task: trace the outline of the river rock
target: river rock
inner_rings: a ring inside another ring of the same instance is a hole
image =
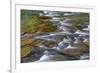
[[[32,47],[30,46],[25,46],[21,48],[21,58],[25,57],[26,56],[32,51]]]
[[[32,44],[33,40],[34,39],[27,37],[25,37],[21,39],[21,46],[29,45]]]
[[[70,48],[63,51],[63,53],[69,56],[78,56],[85,52],[88,52],[89,50],[89,46],[88,48],[85,44],[81,43],[80,44],[76,44],[77,47],[75,48]]]
[[[23,57],[22,56],[21,62],[24,63],[33,62],[39,60],[43,54],[43,53],[45,50],[45,49],[41,47],[35,46],[34,48],[32,47],[30,51],[28,52],[30,53],[26,53],[27,55]],[[29,48],[29,47],[28,46],[28,48]]]

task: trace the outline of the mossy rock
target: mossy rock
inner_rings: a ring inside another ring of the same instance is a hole
[[[82,43],[81,43],[76,46],[78,47],[71,49],[73,48],[68,49],[62,52],[65,54],[69,56],[78,56],[85,52],[88,52],[89,51],[89,47]]]
[[[32,50],[32,47],[28,46],[24,46],[26,47],[22,47],[21,50],[21,58],[22,58],[28,55],[28,53],[29,55]]]
[[[42,19],[52,19],[52,17],[48,16],[34,16],[31,18],[35,19],[39,19],[37,20]]]
[[[57,46],[57,43],[54,41],[47,41],[42,43],[44,44],[44,45],[50,48],[55,47],[53,46]]]
[[[36,26],[35,26],[33,30],[34,30],[34,33],[38,33],[39,35],[39,33],[48,32],[56,32],[58,30],[57,27],[57,26],[51,24],[43,23],[45,24],[40,24]]]
[[[46,47],[51,48],[58,45],[57,44],[55,41],[50,41],[39,39],[34,39],[32,43],[32,46],[36,46],[43,45],[48,46]]]
[[[29,45],[32,44],[33,40],[34,39],[27,37],[25,37],[21,39],[21,46]]]
[[[83,52],[89,51],[89,46],[85,45],[87,44],[81,43],[76,47],[80,48],[80,51]]]
[[[83,52],[81,50],[77,49],[69,49],[64,52],[64,53],[69,56],[78,56]]]

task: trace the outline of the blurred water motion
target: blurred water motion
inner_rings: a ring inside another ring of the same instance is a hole
[[[50,11],[43,11],[25,10],[21,10],[21,62],[23,63],[32,62],[36,62],[57,61],[82,60],[89,60],[89,51],[90,47],[89,42],[89,13],[72,12],[68,12]]]

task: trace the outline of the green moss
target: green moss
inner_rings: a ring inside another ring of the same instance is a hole
[[[73,22],[77,24],[83,24],[85,22],[89,22],[89,14],[87,13],[80,13],[78,14],[77,14],[66,16],[70,19],[72,19],[72,23]]]
[[[27,31],[25,32],[29,31],[35,26],[41,23],[41,21],[36,19],[23,19],[21,23],[21,30],[23,31]]]

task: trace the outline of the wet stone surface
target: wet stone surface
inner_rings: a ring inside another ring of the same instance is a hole
[[[23,11],[22,14],[23,15],[21,21],[21,54],[22,52],[21,59],[21,63],[38,62],[55,61],[65,61],[82,60],[89,60],[89,51],[90,47],[89,42],[89,14],[87,13],[83,13],[67,12],[63,12],[45,11],[29,11],[29,14],[32,14],[32,19],[31,16],[28,20],[25,16],[24,17],[25,13],[26,13],[28,17],[28,15],[27,11]],[[26,18],[27,20],[27,22],[26,23]],[[25,47],[24,49],[22,48]]]

